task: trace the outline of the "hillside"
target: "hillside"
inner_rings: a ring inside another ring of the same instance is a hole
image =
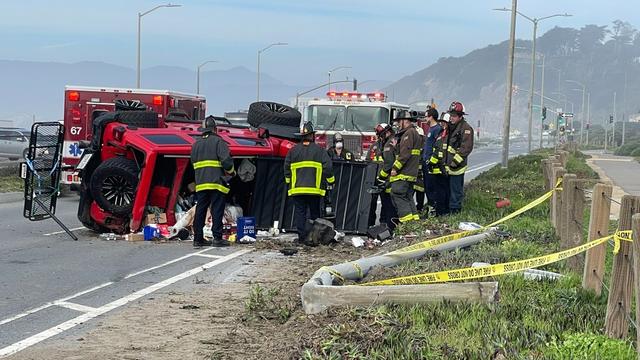
[[[640,33],[628,23],[617,20],[610,26],[587,25],[580,29],[556,27],[538,38],[537,51],[543,53],[546,59],[545,95],[561,101],[558,105],[546,99],[545,105],[554,110],[560,106],[571,111],[571,105],[565,106],[563,96],[552,93],[558,91],[566,95],[569,102],[574,102],[574,113],[579,114],[582,103],[582,91],[574,91],[579,86],[567,82],[568,79],[583,82],[591,94],[592,124],[601,124],[613,110],[613,94],[617,91],[617,116],[620,120],[640,111],[640,83],[634,81],[640,77]],[[486,130],[497,133],[503,118],[508,41],[473,51],[462,57],[443,57],[431,66],[405,77],[390,85],[385,91],[396,101],[410,103],[433,98],[440,107],[445,107],[455,99],[463,101],[467,107],[473,125],[482,119],[482,127]],[[523,49],[517,49],[513,84],[518,87],[514,97],[512,122],[515,128],[526,129],[528,94],[530,75],[530,56],[531,40],[518,40],[516,46]],[[539,91],[542,77],[539,66],[536,73],[536,91]],[[533,104],[540,104],[537,95]]]

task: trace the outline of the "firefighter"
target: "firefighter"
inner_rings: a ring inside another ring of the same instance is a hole
[[[450,192],[450,212],[456,213],[461,211],[463,198],[464,175],[467,169],[467,158],[473,149],[474,139],[474,130],[465,120],[464,115],[467,115],[463,104],[455,100],[451,105],[448,111],[450,118],[447,143],[448,144],[445,163],[448,169]]]
[[[391,189],[388,182],[396,157],[394,130],[390,124],[383,123],[376,126],[376,133],[382,144],[382,163],[376,179],[376,187],[385,189],[380,194],[381,206],[380,223],[386,223],[390,231],[393,232],[395,228],[395,223],[393,220],[397,218],[397,213],[391,198]],[[371,205],[377,207],[377,202]]]
[[[419,162],[418,175],[416,181],[413,186],[415,194],[416,208],[419,214],[421,213],[424,207],[425,193],[424,181],[423,172],[423,166],[422,161]],[[424,144],[425,137],[423,128],[419,126],[416,126],[416,130],[420,136],[420,143]]]
[[[284,167],[285,181],[289,185],[288,196],[293,199],[295,211],[295,225],[298,235],[298,242],[306,243],[308,234],[307,219],[314,220],[320,217],[322,198],[333,189],[335,180],[332,167],[332,162],[326,151],[314,143],[315,133],[312,122],[306,122],[298,135],[302,137],[301,142],[291,149],[286,156]],[[325,187],[323,180],[327,182]]]
[[[227,143],[216,134],[216,123],[213,116],[209,116],[203,121],[202,137],[195,142],[192,148],[191,159],[195,173],[196,193],[196,212],[193,225],[194,229],[194,247],[208,246],[212,245],[216,247],[229,246],[229,241],[222,239],[222,220],[225,208],[225,196],[230,190],[227,180],[235,174],[234,164]],[[212,227],[213,241],[206,241],[203,236],[203,231],[208,209],[210,209],[213,223]]]
[[[442,113],[442,119],[437,120],[437,112],[435,109],[427,114],[430,124],[430,130],[427,136],[423,155],[426,160],[426,167],[425,178],[427,193],[427,197],[430,205],[434,208],[436,216],[442,216],[449,214],[449,198],[450,192],[448,175],[446,167],[445,159],[447,151],[447,124],[448,114]]]
[[[415,126],[415,119],[411,117],[408,111],[403,111],[397,118],[400,123],[400,130],[396,135],[396,157],[390,174],[391,192],[391,197],[398,214],[399,222],[404,223],[413,220],[418,220],[419,218],[413,196],[413,186],[417,179],[422,145],[420,138]]]
[[[373,163],[378,165],[376,166],[381,166],[383,162],[383,151],[385,140],[386,140],[384,136],[386,136],[380,127],[384,125],[391,127],[387,124],[379,124],[374,130],[376,133],[376,141],[370,147],[366,155],[366,161]],[[368,223],[368,227],[375,225],[376,221],[377,204],[379,196],[379,193],[372,193],[370,210],[369,211]],[[382,220],[382,212],[381,210],[380,223],[384,222]],[[379,133],[379,127],[381,131]]]
[[[333,145],[326,151],[331,159],[332,160],[336,160],[353,161],[354,159],[353,153],[344,147],[344,142],[342,134],[336,132],[333,137]]]

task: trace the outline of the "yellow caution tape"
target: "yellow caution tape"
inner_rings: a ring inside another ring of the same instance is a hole
[[[620,248],[620,241],[627,241],[632,242],[632,230],[625,230],[621,231],[617,231],[613,236],[614,244],[613,254],[617,254],[619,252]]]
[[[445,243],[450,241],[457,240],[464,237],[488,230],[488,229],[508,220],[516,217],[527,211],[540,205],[549,199],[557,189],[555,189],[546,193],[537,199],[508,215],[500,219],[478,229],[465,231],[447,235],[417,243],[391,252],[387,255],[396,255],[419,251],[423,251]]]
[[[339,272],[332,268],[325,266],[324,266],[320,268],[321,272],[323,270],[328,272],[341,282],[339,283],[343,283],[345,282],[345,278]]]
[[[395,278],[359,284],[363,286],[425,284],[473,279],[499,275],[517,272],[550,264],[574,256],[601,244],[613,238],[615,235],[608,236],[594,240],[576,247],[551,254],[529,259],[491,265],[435,272]],[[616,232],[617,236],[622,232]]]

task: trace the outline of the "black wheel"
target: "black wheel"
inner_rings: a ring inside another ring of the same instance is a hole
[[[118,111],[144,111],[148,109],[147,106],[138,100],[127,100],[119,99],[114,101],[115,105],[115,110]]]
[[[116,157],[107,160],[101,163],[95,170],[90,179],[90,191],[91,195],[96,202],[102,209],[115,215],[126,215],[130,214],[133,206],[138,179],[139,170],[135,162],[126,158]]]
[[[154,112],[146,111],[119,111],[116,115],[116,121],[124,124],[133,126],[141,128],[159,128],[158,114]]]
[[[272,102],[255,102],[250,105],[247,118],[247,122],[254,127],[258,127],[262,124],[272,124],[300,128],[301,114],[298,110],[286,105]]]

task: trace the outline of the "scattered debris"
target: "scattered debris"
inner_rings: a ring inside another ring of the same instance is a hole
[[[200,309],[200,306],[195,305],[191,304],[187,304],[180,307],[180,309],[191,310],[195,310]]]
[[[295,255],[298,251],[298,249],[296,248],[284,248],[280,250],[281,253],[286,256],[291,256]]]

